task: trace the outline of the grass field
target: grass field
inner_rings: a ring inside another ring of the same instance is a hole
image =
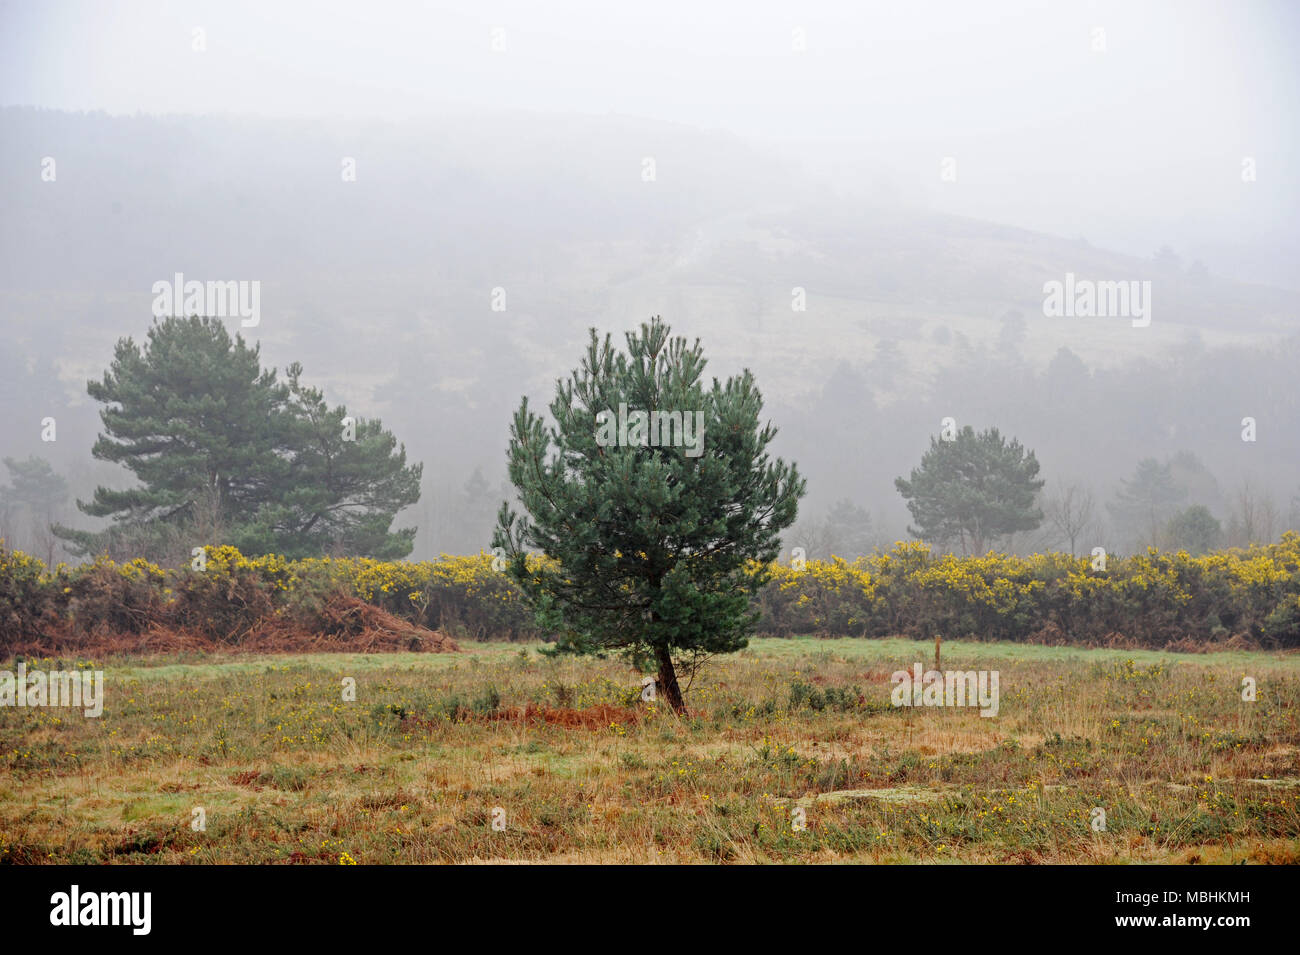
[[[1298,862],[1300,852],[1300,656],[1262,653],[1188,655],[989,644],[944,643],[943,668],[998,670],[1001,699],[996,718],[966,707],[892,707],[890,673],[933,659],[933,646],[900,640],[757,640],[743,653],[711,662],[688,692],[689,718],[638,700],[639,676],[617,660],[550,660],[530,645],[467,644],[463,653],[128,659],[96,662],[108,681],[102,718],[64,709],[0,709],[0,860],[27,863],[170,863],[559,861],[564,862]],[[1257,680],[1258,701],[1241,700],[1242,676]],[[28,669],[56,669],[87,661],[27,661]],[[342,680],[355,679],[356,701],[343,701]]]

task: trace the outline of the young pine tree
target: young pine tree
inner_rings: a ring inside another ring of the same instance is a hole
[[[613,650],[627,655],[636,666],[657,668],[659,690],[677,713],[686,712],[676,670],[683,661],[692,667],[708,655],[743,649],[757,616],[750,609],[750,596],[766,577],[763,568],[778,556],[780,532],[792,524],[806,484],[793,465],[767,455],[776,430],[760,423],[762,400],[751,373],[703,385],[704,357],[698,341],[690,346],[657,318],[626,335],[627,353],[618,352],[593,329],[586,356],[568,380],[558,380],[550,427],[523,401],[513,420],[508,455],[509,475],[527,516],[502,504],[493,543],[508,552],[508,571],[532,599],[540,625],[559,633],[556,652],[604,655]],[[530,548],[548,559],[526,560]]]

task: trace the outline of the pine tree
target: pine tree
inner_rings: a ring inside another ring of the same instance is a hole
[[[498,505],[501,499],[501,488],[493,488],[485,478],[480,467],[476,466],[461,488],[456,497],[456,508],[452,525],[454,553],[478,553],[489,545],[495,524]]]
[[[568,380],[558,380],[550,427],[523,400],[512,424],[507,467],[527,516],[502,504],[493,543],[507,552],[509,572],[533,601],[540,625],[559,633],[556,652],[604,655],[611,651],[623,652],[637,667],[657,667],[659,690],[677,713],[686,712],[676,672],[680,664],[692,670],[707,656],[743,649],[755,621],[749,598],[766,577],[749,562],[769,563],[780,553],[779,532],[793,524],[805,484],[794,465],[770,459],[766,450],[776,433],[770,424],[760,426],[761,395],[750,372],[705,387],[702,382],[705,360],[698,340],[690,347],[657,317],[627,335],[627,353],[615,351],[608,335],[601,341],[593,328],[586,356]],[[529,549],[540,551],[548,560],[527,560]]]
[[[869,512],[845,498],[841,498],[828,511],[825,522],[832,555],[852,560],[865,555],[871,551],[873,543],[872,521]]]
[[[300,384],[301,366],[291,365],[287,385],[260,366],[260,348],[230,335],[218,320],[195,317],[155,321],[142,348],[129,338],[118,341],[113,362],[100,381],[88,382],[88,394],[107,406],[99,412],[105,429],[91,451],[98,458],[123,464],[139,481],[126,491],[97,487],[90,502],[76,502],[84,513],[113,520],[108,529],[96,532],[59,527],[55,530],[80,554],[107,552],[120,556],[188,553],[188,545],[232,543],[251,554],[277,552],[296,557],[335,549],[368,556],[397,557],[410,552],[415,529],[388,531],[398,510],[418,500],[420,466],[406,467],[404,451],[377,421],[356,421],[353,433],[345,431],[346,408],[328,409],[320,392]]]
[[[30,529],[27,546],[41,556],[52,568],[58,541],[52,531],[53,522],[70,497],[67,481],[43,458],[31,456],[24,460],[7,457],[2,460],[10,474],[11,486],[0,488],[0,537],[4,537],[8,530],[7,525],[20,513],[26,513]],[[11,540],[7,542],[12,549],[16,541]]]
[[[223,325],[214,319],[171,319],[151,327],[143,350],[129,337],[117,343],[114,360],[100,382],[88,381],[88,395],[107,406],[99,413],[105,429],[92,448],[93,457],[121,464],[134,473],[140,484],[127,490],[96,489],[91,502],[77,506],[88,514],[134,525],[171,521],[193,506],[200,490],[216,494],[223,511],[244,520],[274,496],[266,478],[267,463],[281,442],[274,425],[281,421],[288,390],[276,382],[274,372],[260,370],[260,347],[249,348],[239,335],[233,343]]]
[[[394,559],[410,554],[417,528],[389,529],[398,511],[419,501],[422,464],[407,466],[405,450],[377,419],[352,418],[342,404],[330,409],[319,389],[307,387],[301,382],[302,366],[296,362],[286,369],[288,391],[282,434],[287,454],[267,462],[276,492],[274,502],[260,508],[255,519],[237,531],[232,540],[246,553],[275,552],[291,558],[327,553]]]
[[[48,523],[69,498],[68,482],[57,473],[45,458],[30,456],[24,460],[7,457],[2,460],[9,473],[11,485],[0,490],[0,497],[6,505],[25,511],[35,520]]]
[[[1177,506],[1187,495],[1186,489],[1176,481],[1170,464],[1148,458],[1140,461],[1132,478],[1123,480],[1114,502],[1106,505],[1118,527],[1127,529],[1138,537],[1138,542],[1158,547],[1167,522],[1173,515]]]
[[[1044,482],[1036,477],[1040,468],[1035,456],[1014,439],[1009,442],[994,428],[977,434],[967,425],[951,440],[933,438],[918,468],[913,469],[909,479],[896,478],[895,485],[906,500],[917,527],[908,529],[913,536],[941,544],[959,541],[964,552],[982,555],[987,545],[1000,536],[1037,529],[1044,516],[1034,501]]]
[[[1188,551],[1192,556],[1200,556],[1221,546],[1223,535],[1222,525],[1205,506],[1197,504],[1189,507],[1181,511],[1170,520],[1167,530],[1170,547]]]

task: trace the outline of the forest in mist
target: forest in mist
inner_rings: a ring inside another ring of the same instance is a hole
[[[90,455],[101,422],[85,383],[104,374],[119,338],[142,340],[151,323],[152,283],[172,276],[260,281],[263,299],[258,327],[229,329],[259,343],[268,367],[302,363],[306,380],[360,415],[380,418],[424,468],[421,499],[396,524],[418,526],[413,559],[487,549],[497,508],[506,497],[505,448],[511,414],[524,393],[541,406],[580,356],[589,327],[617,337],[657,314],[678,334],[703,340],[712,376],[754,370],[779,436],[772,448],[808,476],[808,494],[786,542],[816,556],[854,556],[908,537],[908,511],[893,482],[914,467],[945,419],[1017,437],[1041,462],[1043,526],[995,544],[1010,553],[1103,546],[1112,552],[1207,543],[1180,539],[1175,517],[1200,504],[1220,523],[1219,546],[1271,540],[1300,525],[1299,328],[1294,289],[1248,281],[1173,235],[1144,257],[1108,251],[1079,236],[1057,236],[936,212],[889,194],[847,195],[783,155],[730,133],[628,117],[478,111],[412,121],[275,120],[225,115],[127,116],[14,107],[0,110],[0,277],[0,458],[0,537],[51,561],[65,556],[47,525],[99,526],[74,506],[98,485],[128,487],[129,474]],[[1152,324],[1140,329],[1124,318],[1046,317],[1043,284],[1068,274],[1152,282]],[[57,188],[37,175],[40,156],[57,156]],[[54,479],[32,470],[31,455],[50,462]],[[57,420],[57,440],[43,440],[45,418]],[[340,180],[344,160],[354,160],[355,181]],[[645,157],[654,156],[654,180],[643,178]]]

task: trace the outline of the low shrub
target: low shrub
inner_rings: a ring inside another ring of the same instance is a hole
[[[1110,557],[1104,571],[1094,570],[1089,560],[1054,554],[1015,557],[991,553],[981,557],[935,556],[927,545],[912,541],[855,561],[810,561],[800,567],[753,565],[752,572],[769,576],[754,598],[761,632],[777,636],[808,634],[855,637],[910,636],[1029,642],[1191,648],[1214,646],[1300,647],[1300,534],[1288,531],[1278,543],[1193,556],[1152,550],[1130,557]],[[140,560],[119,564],[104,557],[91,563],[48,571],[38,559],[5,549],[0,541],[0,651],[53,631],[76,637],[143,633],[154,627],[172,628],[231,645],[280,626],[346,639],[363,631],[391,636],[385,646],[417,646],[430,630],[473,639],[529,640],[543,637],[520,590],[484,553],[420,562],[389,562],[360,558],[285,559],[274,555],[248,558],[231,547],[208,547],[204,566],[165,569]]]

